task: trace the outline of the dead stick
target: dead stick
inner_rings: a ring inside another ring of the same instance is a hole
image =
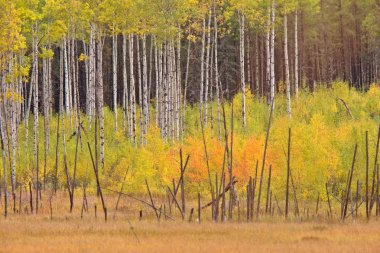
[[[194,208],[191,208],[190,214],[189,217],[189,222],[192,222],[192,218],[194,210]]]
[[[373,207],[374,202],[376,198],[375,194],[375,188],[374,190],[376,184],[375,181],[376,172],[379,171],[376,169],[376,165],[378,164],[379,144],[380,146],[380,125],[379,127],[377,141],[375,153],[374,166],[373,173],[373,177],[371,193],[370,214]],[[377,182],[378,184],[378,179]]]
[[[290,157],[291,139],[291,128],[289,128],[288,131],[288,146],[287,163],[287,170],[286,187],[286,195],[285,218],[289,217],[288,216],[289,204],[289,188],[290,170]]]
[[[271,175],[272,165],[270,165],[269,168],[269,173],[268,178],[267,189],[266,204],[266,213],[268,212],[269,202],[270,187],[271,185]]]
[[[93,157],[90,144],[87,142],[93,166],[94,171],[96,178],[97,188],[100,195],[102,204],[105,217],[106,222],[107,220],[107,208],[106,208],[102,192],[99,179],[98,173]]]
[[[293,195],[295,204],[295,215],[299,215],[299,211],[298,202],[296,190],[292,174],[292,170],[290,168],[290,178],[292,186],[293,191]]]
[[[367,221],[369,218],[369,198],[369,156],[368,139],[368,131],[366,131],[365,135],[366,153],[366,187],[365,191],[366,211],[366,215]]]
[[[220,194],[218,197],[221,197],[227,192],[231,189],[230,184],[226,186],[224,191],[221,193]],[[208,203],[201,208],[204,209],[212,205],[213,203],[214,201],[215,203],[215,198],[214,200]],[[234,180],[233,183],[233,185],[237,183],[239,181]]]
[[[33,213],[33,201],[32,188],[30,180],[29,183],[29,187],[30,201],[30,205],[31,213]]]
[[[338,99],[343,103],[343,104],[351,118],[353,119],[353,116],[350,109],[345,101],[341,98]]]
[[[326,183],[325,185],[327,198],[329,210],[330,215],[332,218],[332,210],[330,200],[328,188],[328,184]]]
[[[118,205],[120,200],[121,194],[122,191],[123,193],[123,190],[127,174],[128,174],[129,166],[124,176],[123,182],[119,193],[118,196],[117,202],[116,204],[113,218],[115,219],[117,210],[118,210]]]
[[[169,192],[172,196],[177,207],[180,212],[180,213],[182,217],[183,220],[184,218],[184,213],[183,213],[179,204],[176,198],[170,189],[170,187],[167,187]]]
[[[265,164],[267,149],[269,137],[270,128],[273,115],[274,99],[273,99],[271,104],[270,113],[269,119],[267,127],[265,143],[264,148],[262,163],[261,173],[259,190],[258,195],[258,199],[256,216],[257,220],[259,217],[260,205],[261,195],[262,181]]]
[[[150,190],[147,180],[145,178],[145,182],[147,187],[148,194],[150,198],[151,204],[158,220],[159,220],[159,215],[157,211],[157,208],[155,206]]]
[[[198,191],[198,223],[202,222],[201,221],[201,205],[200,194]]]
[[[355,146],[354,155],[351,168],[351,172],[350,172],[348,184],[346,188],[346,194],[345,198],[344,207],[341,219],[343,222],[346,216],[348,203],[349,194],[351,187],[351,185],[354,169],[356,159],[357,149],[357,143]]]
[[[316,215],[318,215],[319,204],[320,196],[319,191],[317,197],[316,211]]]
[[[206,162],[207,167],[208,177],[210,188],[211,197],[212,201],[211,203],[213,204],[214,202],[214,192],[212,183],[211,179],[211,175],[210,170],[209,161],[207,149],[205,137],[203,124],[203,120],[202,119],[200,120],[201,124],[202,136],[204,149]],[[212,208],[213,210],[213,207]],[[212,213],[213,215],[213,212]]]

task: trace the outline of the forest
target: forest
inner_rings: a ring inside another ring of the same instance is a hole
[[[94,203],[97,218],[97,205],[102,207],[106,219],[116,215],[121,196],[128,198],[127,213],[139,209],[139,220],[146,208],[151,218],[175,220],[174,209],[182,220],[201,220],[201,209],[212,222],[269,219],[275,215],[304,220],[311,218],[327,220],[335,218],[342,222],[350,217],[354,220],[380,214],[379,146],[380,138],[380,0],[0,0],[0,133],[2,154],[0,180],[1,211],[5,217],[25,213],[63,216],[67,213],[88,213],[88,200]],[[115,211],[108,204],[116,201]]]

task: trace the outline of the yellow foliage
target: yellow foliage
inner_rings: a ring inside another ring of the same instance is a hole
[[[350,89],[344,84],[338,83],[331,89],[319,89],[314,93],[300,92],[299,97],[292,100],[292,120],[288,118],[286,111],[286,98],[280,95],[276,96],[276,104],[269,139],[263,178],[266,185],[269,165],[272,165],[272,188],[279,199],[283,198],[286,180],[288,129],[292,130],[291,155],[290,164],[293,178],[300,198],[316,198],[318,191],[324,199],[326,182],[334,183],[341,190],[352,161],[354,143],[359,143],[357,162],[357,168],[365,167],[364,133],[369,130],[370,169],[374,167],[373,160],[378,128],[380,124],[380,90],[378,86],[372,86],[366,94]],[[199,192],[205,193],[209,191],[208,170],[199,120],[199,108],[195,106],[187,106],[185,123],[186,133],[182,141],[163,140],[159,129],[155,126],[154,107],[151,111],[151,122],[146,137],[147,145],[134,147],[121,127],[115,134],[113,123],[113,112],[104,107],[105,123],[105,167],[100,169],[101,182],[106,188],[119,189],[127,170],[127,192],[146,193],[145,180],[149,182],[152,192],[165,194],[167,186],[172,184],[173,177],[177,182],[180,174],[180,164],[179,151],[182,147],[184,164],[187,154],[190,158],[185,175],[186,190],[190,195]],[[234,98],[234,126],[232,167],[233,173],[238,181],[238,190],[243,191],[250,176],[254,176],[256,164],[258,161],[258,176],[260,176],[269,111],[269,107],[265,102],[257,100],[247,88],[246,99],[247,126],[242,126],[241,109],[242,96],[238,93]],[[214,120],[212,129],[209,121],[205,129],[205,134],[211,177],[214,183],[216,172],[220,178],[223,166],[225,146],[223,125],[221,125],[221,137],[218,136],[217,109],[216,103],[212,101]],[[96,189],[91,160],[87,148],[80,148],[79,153],[77,179],[79,185],[89,181],[89,191]],[[33,176],[31,167],[33,163],[32,138],[29,138],[29,154],[17,164],[17,177],[20,182],[26,181]],[[68,163],[69,171],[73,172],[75,148],[75,137],[67,141]],[[52,148],[48,153],[46,166],[48,175],[53,175],[55,166],[55,153]],[[231,104],[226,102],[225,107],[229,145],[231,138]],[[63,171],[62,151],[59,156],[58,173],[61,186],[65,185],[66,180]],[[25,133],[24,124],[20,124],[20,155],[25,154]],[[57,126],[57,117],[51,120],[50,146],[56,142],[55,130]],[[364,169],[356,169],[355,179],[364,180]],[[94,148],[93,133],[82,137]],[[352,118],[339,99],[342,98],[350,109]],[[66,118],[66,130],[70,132],[70,119]],[[43,122],[40,122],[40,136],[43,136]],[[39,153],[43,154],[43,145],[39,145]],[[228,172],[227,159],[223,171]],[[29,136],[34,125],[30,122]],[[119,125],[122,126],[122,120],[119,116]],[[12,99],[12,92],[6,95]],[[87,125],[85,120],[85,129],[90,129]]]

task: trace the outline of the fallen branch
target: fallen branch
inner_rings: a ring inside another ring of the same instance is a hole
[[[341,98],[338,99],[343,103],[343,104],[351,118],[353,119],[354,118],[352,114],[350,109],[345,101]]]
[[[216,199],[220,198],[227,192],[231,189],[231,184],[229,183],[225,188],[223,192],[222,193],[221,192],[219,196],[212,201],[203,206],[201,209],[204,209],[212,205],[216,200]],[[233,180],[232,184],[234,185],[238,182],[237,180]]]
[[[157,208],[153,206],[149,203],[143,200],[126,193],[106,188],[104,188],[102,187],[101,189],[116,193],[123,195],[137,201],[157,210],[158,210]],[[166,217],[174,221],[173,217],[169,216],[170,215],[165,214],[165,218]]]

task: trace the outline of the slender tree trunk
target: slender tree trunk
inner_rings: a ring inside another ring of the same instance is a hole
[[[3,122],[2,109],[3,111],[2,105],[0,108],[0,128],[1,140],[2,157],[3,173],[3,177],[4,183],[3,181],[4,195],[4,216],[6,219],[7,215],[8,201],[7,182],[7,174],[6,157],[5,146],[4,144],[6,139],[6,135],[4,132],[4,127],[6,124],[6,122]]]
[[[77,90],[78,92],[77,85],[78,87],[77,78],[77,60],[75,59],[76,51],[76,41],[73,37],[71,40],[71,65],[72,70],[71,72],[72,80],[71,84],[72,83],[70,95],[71,106],[72,108],[75,125],[75,129],[79,124],[78,119],[78,113],[77,94]]]
[[[270,8],[268,8],[267,28],[266,37],[266,86],[267,100],[268,104],[271,104],[271,80],[271,58],[270,49],[271,45],[270,38],[270,30],[271,22],[270,13]]]
[[[178,141],[180,137],[180,133],[181,111],[182,88],[181,67],[181,31],[180,27],[178,27],[177,40],[177,57],[176,72],[177,92],[176,110],[175,115],[176,113],[175,119],[176,117],[176,140]]]
[[[63,50],[64,58],[64,74],[65,80],[64,85],[65,83],[65,104],[66,114],[69,115],[70,111],[70,102],[69,85],[70,87],[69,78],[69,68],[67,46],[67,40],[66,37],[63,41],[63,46],[64,52]]]
[[[48,89],[47,84],[47,60],[45,57],[43,60],[43,74],[42,72],[43,77],[43,81],[42,85],[43,91],[43,104],[44,124],[44,173],[43,186],[45,191],[46,183],[46,175],[47,157],[47,132],[47,128],[48,128],[47,124],[47,120],[50,116],[48,112],[48,103],[47,99],[48,95],[47,93]]]
[[[15,100],[11,98],[12,99],[5,99],[9,101],[10,128],[11,132],[10,140],[11,139],[11,173],[11,179],[12,193],[13,199],[15,199],[16,183],[16,165],[17,139],[16,141],[17,136],[16,117],[16,104]],[[14,98],[17,94],[15,87],[15,81],[13,75],[13,53],[10,58],[12,59],[9,62],[9,74],[11,79],[10,86],[10,95],[11,93]],[[15,212],[15,207],[14,210]]]
[[[114,127],[116,133],[118,130],[118,122],[117,101],[117,63],[118,65],[117,58],[117,35],[115,34],[113,34],[112,39],[112,62],[113,66],[112,70],[113,78],[113,100],[114,120]]]
[[[242,112],[243,124],[244,128],[246,125],[246,110],[245,91],[245,42],[244,44],[245,40],[244,41],[245,35],[245,26],[244,28],[245,19],[244,14],[241,14],[240,25],[240,77],[242,97]]]
[[[215,81],[216,90],[217,102],[217,120],[218,138],[220,141],[221,137],[221,120],[220,101],[220,94],[221,92],[219,82],[220,82],[219,78],[218,63],[218,27],[217,20],[216,5],[215,0],[214,1],[213,3],[214,7],[214,52],[215,61],[214,59]]]
[[[149,98],[148,89],[147,70],[147,66],[146,45],[146,35],[144,34],[142,38],[142,43],[143,59],[142,63],[143,87],[143,114],[144,118],[143,125],[143,143],[145,146],[146,142],[146,138],[145,137],[147,133],[147,130],[149,122]]]
[[[38,142],[39,144],[38,135],[39,114],[38,111],[39,102],[38,97],[38,37],[35,35],[33,38],[33,70],[32,74],[34,90],[33,103],[34,125],[34,140],[33,138],[34,145],[34,164],[36,172],[36,190],[36,213],[38,212],[38,208],[39,202],[38,204],[39,196],[39,171],[38,148]],[[36,33],[37,31],[37,26],[35,31]]]
[[[258,99],[260,96],[260,87],[261,87],[260,83],[259,79],[260,80],[259,62],[259,51],[260,53],[259,46],[259,37],[260,36],[256,35],[255,42],[255,78],[255,83],[254,88],[255,86],[254,95],[255,93]]]
[[[291,118],[291,97],[289,72],[289,68],[288,49],[288,41],[287,22],[287,14],[285,14],[284,17],[284,53],[285,67],[286,85],[287,105],[287,111],[289,119]]]
[[[100,161],[103,168],[104,166],[104,153],[105,145],[104,124],[104,113],[103,106],[104,102],[103,97],[103,84],[102,55],[103,48],[101,34],[100,28],[98,31],[97,46],[97,79],[97,89],[96,100],[98,104],[97,106],[98,108],[100,128],[99,130],[100,142]]]
[[[133,52],[134,42],[134,35],[130,33],[129,38],[129,47],[130,77],[130,111],[131,125],[129,129],[130,133],[130,135],[135,146],[136,146],[137,142],[136,141],[136,108],[135,89],[134,68],[134,56]]]
[[[88,62],[89,73],[89,77],[87,93],[87,100],[86,102],[88,119],[90,127],[91,127],[91,123],[93,115],[94,115],[95,99],[95,86],[96,64],[95,55],[96,51],[96,47],[95,36],[96,36],[95,29],[95,25],[91,23],[90,31],[89,44],[89,52],[88,56],[89,56]]]
[[[299,58],[298,45],[298,13],[296,10],[295,17],[295,34],[294,32],[295,40],[294,38],[295,44],[295,55],[294,62],[295,66],[294,73],[294,77],[295,83],[294,92],[297,98],[298,95],[299,83],[299,77],[298,73],[299,73],[298,67],[299,69],[298,63],[299,61],[298,56]]]
[[[129,108],[128,93],[128,89],[127,62],[126,58],[127,52],[127,39],[125,34],[123,34],[122,54],[123,64],[123,97],[122,101],[123,109],[123,129],[124,133],[129,133],[130,122],[129,112],[128,114]]]
[[[159,126],[159,86],[160,80],[159,69],[157,68],[161,67],[158,62],[159,58],[158,53],[158,48],[157,41],[158,40],[154,39],[155,46],[154,47],[154,53],[155,61],[154,59],[155,65],[155,122],[156,126]]]
[[[136,44],[137,46],[136,50],[137,56],[137,60],[138,80],[138,93],[139,113],[139,121],[140,139],[140,143],[142,146],[144,142],[143,119],[143,107],[142,80],[141,65],[140,46],[140,38],[141,37],[137,36]]]
[[[210,77],[209,67],[210,63],[210,57],[211,41],[211,37],[210,33],[211,27],[211,11],[209,11],[207,29],[207,37],[206,54],[205,73],[205,86],[204,103],[205,107],[204,118],[205,124],[207,127],[208,115],[208,99],[209,95]]]
[[[85,74],[85,79],[86,97],[86,114],[89,114],[88,108],[89,104],[89,97],[90,99],[89,92],[89,54],[89,48],[86,43],[84,38],[82,42],[83,46],[83,53],[85,58],[84,62]],[[89,40],[89,44],[91,40],[91,38],[90,37]]]
[[[272,101],[274,100],[275,92],[275,64],[274,60],[275,52],[275,1],[273,0],[272,5],[271,25],[271,68],[271,78],[270,76],[271,82],[271,101],[273,106],[274,106],[274,103]]]
[[[202,37],[202,41],[201,60],[201,66],[200,89],[200,120],[203,120],[203,105],[204,87],[204,64],[205,46],[205,20],[203,17],[203,24]]]
[[[185,133],[185,128],[186,112],[187,94],[188,85],[188,81],[190,65],[190,61],[191,45],[191,41],[189,38],[188,43],[187,54],[186,67],[186,71],[184,89],[183,101],[182,118],[182,141]]]
[[[346,61],[345,56],[346,58],[345,47],[345,43],[344,28],[342,10],[342,0],[339,0],[338,3],[339,22],[340,30],[340,37],[341,43],[340,48],[342,67],[342,73],[343,81],[346,81]]]
[[[162,116],[161,117],[161,121],[162,135],[167,141],[168,133],[167,127],[168,101],[168,87],[167,89],[168,83],[168,63],[167,65],[168,59],[168,47],[167,42],[166,42],[163,47],[163,75],[162,87],[161,112]]]

